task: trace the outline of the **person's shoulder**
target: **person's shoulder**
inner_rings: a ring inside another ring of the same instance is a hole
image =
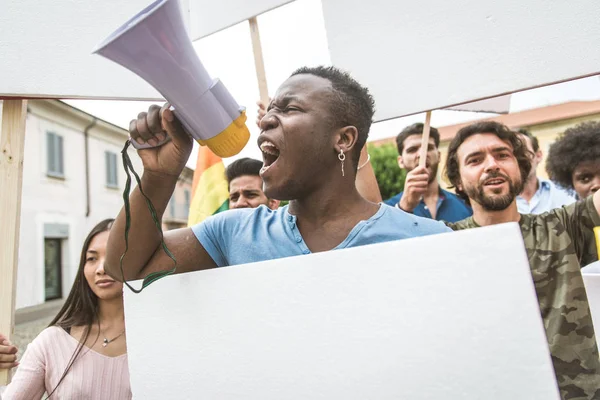
[[[480,227],[475,222],[472,216],[469,217],[464,219],[460,221],[454,222],[445,222],[446,226],[455,231],[467,229],[470,229]]]
[[[403,192],[401,192],[396,195],[388,199],[383,201],[384,204],[391,206],[395,206],[400,200],[402,196]]]
[[[35,338],[28,346],[28,348],[35,348],[39,351],[44,351],[44,350],[55,346],[64,341],[65,335],[69,334],[62,328],[58,326],[50,326],[41,331]]]
[[[544,213],[537,215],[528,215],[526,220],[531,224],[535,224],[539,226],[550,225],[554,226],[556,221],[564,221],[574,218],[583,222],[589,219],[591,224],[600,224],[600,217],[595,208],[592,195],[585,199],[577,201],[576,202],[558,207]]]
[[[209,224],[221,225],[226,224],[237,224],[244,225],[250,223],[260,222],[262,220],[281,218],[285,213],[287,209],[287,205],[283,207],[273,210],[264,205],[261,205],[256,208],[244,208],[227,210],[214,215],[206,219],[205,222]]]
[[[458,203],[466,208],[470,208],[466,203],[464,200],[454,193],[451,192],[443,189],[441,189],[442,192],[446,198],[447,199],[458,204]]]
[[[382,211],[381,219],[389,222],[398,227],[406,227],[410,226],[413,231],[415,230],[425,234],[441,233],[450,231],[443,222],[438,221],[428,218],[417,216],[411,213],[408,213],[396,207],[385,205],[381,205],[381,207],[385,207]]]
[[[557,185],[550,180],[543,180],[544,184],[549,188],[550,195],[554,201],[557,206],[559,206],[571,204],[577,201],[576,197],[568,190]]]

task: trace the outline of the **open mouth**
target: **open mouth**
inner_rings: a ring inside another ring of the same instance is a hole
[[[486,180],[484,183],[485,186],[497,186],[502,184],[506,182],[507,181],[503,178],[493,178]]]
[[[265,173],[265,172],[275,164],[280,154],[279,149],[272,142],[265,140],[260,145],[260,149],[262,153],[263,157],[263,166],[261,169],[261,174]]]

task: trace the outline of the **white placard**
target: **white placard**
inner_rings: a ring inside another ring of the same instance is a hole
[[[217,1],[213,0],[189,0],[191,29],[191,36],[194,41],[244,21],[268,11],[294,1],[292,0],[221,0]],[[235,51],[235,49],[229,49],[229,51]]]
[[[349,70],[358,81],[369,87],[376,101],[377,111],[375,118],[378,121],[456,105],[557,82],[600,73],[600,6],[597,0],[561,1],[533,0],[455,0],[392,1],[388,0],[322,0],[330,53],[333,65]]]
[[[447,109],[458,111],[476,112],[497,113],[509,113],[510,109],[511,95],[505,95],[501,96],[482,100],[464,104],[450,107]]]
[[[600,341],[600,260],[590,264],[582,269],[582,274],[585,286],[592,318],[593,324],[595,328],[597,342]]]
[[[84,1],[62,0],[43,1],[35,0],[1,0],[0,5],[0,96],[18,97],[122,99],[159,100],[163,97],[145,81],[125,68],[99,56],[90,54],[94,48],[120,26],[146,7],[153,0],[88,0]]]
[[[472,230],[178,275],[159,280],[139,294],[124,290],[130,376],[135,399],[253,399],[258,400],[303,399],[461,399],[509,399],[550,400],[559,398],[546,338],[522,238],[517,223]]]

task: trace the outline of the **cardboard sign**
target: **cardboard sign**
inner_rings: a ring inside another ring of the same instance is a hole
[[[0,14],[0,97],[43,98],[76,98],[158,100],[163,97],[145,81],[125,68],[99,56],[91,54],[96,45],[136,14],[150,4],[153,0],[101,0],[83,1],[61,0],[44,1],[28,0],[10,0],[2,2]]]
[[[322,0],[325,21],[332,64],[350,71],[355,78],[370,89],[376,101],[377,111],[375,119],[379,121],[484,99],[517,91],[600,73],[600,8],[597,0],[563,1],[527,0],[485,1],[461,0],[452,1],[440,0],[407,1],[374,0],[366,2],[359,0]]]
[[[600,334],[600,261],[597,261],[582,268],[582,273],[592,317],[593,324],[596,330],[596,338],[598,342],[600,340],[599,332]]]
[[[139,294],[124,290],[130,375],[134,397],[145,399],[364,399],[512,399],[547,400],[559,398],[543,325],[520,230],[516,223],[472,230],[184,274],[161,279]]]
[[[229,0],[225,1],[203,0],[189,0],[191,31],[191,36],[194,41],[217,32],[283,5],[291,2],[294,0]]]

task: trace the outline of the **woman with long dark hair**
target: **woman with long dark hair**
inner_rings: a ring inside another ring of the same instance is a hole
[[[24,400],[41,399],[45,392],[49,394],[47,398],[64,399],[131,399],[131,394],[126,350],[124,313],[122,291],[123,285],[105,274],[104,263],[107,240],[113,220],[107,219],[96,225],[85,240],[75,281],[62,309],[46,329],[40,333],[28,347],[13,378],[2,397],[6,400]]]

